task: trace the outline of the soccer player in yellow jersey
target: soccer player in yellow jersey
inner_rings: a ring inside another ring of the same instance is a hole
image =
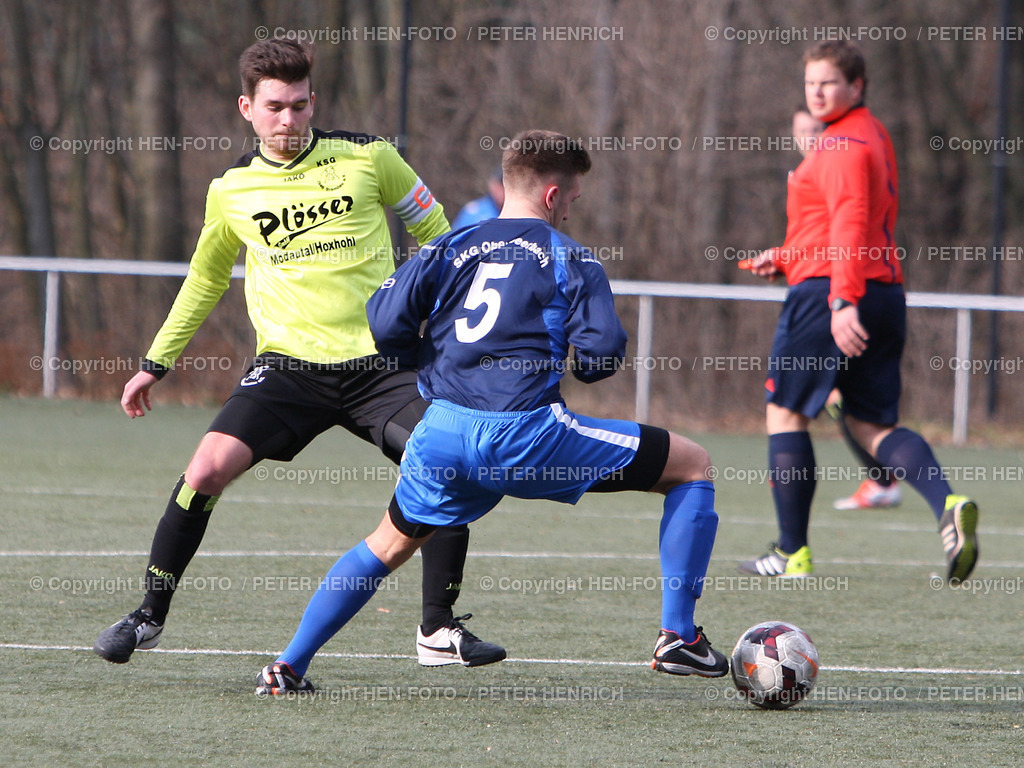
[[[268,40],[251,45],[239,59],[243,91],[237,105],[261,144],[209,184],[205,222],[185,280],[138,373],[125,386],[120,405],[129,417],[143,416],[151,407],[150,390],[169,370],[227,288],[240,247],[245,247],[245,296],[257,341],[255,362],[214,419],[173,492],[155,533],[145,577],[147,590],[140,607],[100,634],[93,650],[110,662],[126,663],[135,649],[155,648],[160,639],[175,586],[197,549],[216,501],[230,482],[264,459],[289,461],[319,434],[337,425],[376,445],[395,463],[426,407],[418,393],[415,372],[396,370],[377,354],[365,311],[366,301],[395,268],[384,206],[391,206],[420,245],[450,230],[441,204],[388,142],[373,136],[310,128],[316,98],[311,86],[312,56],[306,48],[288,40]],[[419,663],[430,666],[454,663],[475,666],[505,659],[505,649],[474,637],[453,614],[468,546],[468,528],[464,526],[443,537],[435,536],[423,551],[423,623],[416,632]]]

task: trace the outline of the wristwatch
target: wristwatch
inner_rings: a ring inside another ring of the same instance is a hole
[[[830,307],[832,311],[838,311],[850,306],[853,306],[853,303],[842,298],[837,297],[832,300]]]

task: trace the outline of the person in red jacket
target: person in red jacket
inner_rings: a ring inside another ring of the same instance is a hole
[[[899,506],[903,497],[898,481],[854,440],[842,415],[842,398],[838,390],[833,389],[825,405],[825,410],[838,424],[845,442],[861,464],[866,476],[852,495],[836,499],[833,503],[834,509],[843,510],[868,509]],[[804,158],[813,151],[825,126],[811,114],[803,103],[794,112],[792,118],[792,133],[798,150]]]
[[[902,271],[894,238],[898,209],[898,177],[894,149],[886,129],[864,104],[867,80],[864,58],[857,47],[846,41],[824,41],[805,52],[805,96],[810,114],[827,125],[815,147],[788,178],[787,229],[784,245],[765,251],[754,260],[751,271],[762,277],[784,276],[790,286],[773,341],[766,389],[770,476],[781,535],[764,556],[741,563],[741,572],[770,576],[807,576],[814,570],[807,535],[817,472],[808,426],[823,408],[833,386],[842,394],[844,421],[854,439],[880,463],[921,493],[937,517],[947,561],[947,579],[954,584],[966,579],[976,564],[978,508],[973,500],[953,493],[926,440],[898,423],[901,358],[905,340],[906,310]]]

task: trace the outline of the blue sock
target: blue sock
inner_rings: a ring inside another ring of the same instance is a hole
[[[772,493],[776,508],[780,531],[778,548],[788,554],[793,554],[808,543],[807,535],[812,502],[816,486],[816,461],[809,433],[805,431],[798,431],[769,435],[769,464]]]
[[[718,517],[714,509],[714,485],[707,480],[676,485],[666,495],[663,506],[664,511],[660,526],[659,551],[663,581],[662,604],[662,628],[676,633],[686,643],[696,640],[694,621],[695,602],[701,594],[717,530]]]
[[[293,639],[276,660],[288,663],[297,675],[303,677],[314,654],[357,613],[376,592],[380,580],[391,572],[368,548],[365,541],[361,541],[334,564],[308,603]]]
[[[932,509],[938,520],[944,512],[946,496],[953,492],[944,476],[943,471],[926,441],[918,434],[904,427],[897,427],[878,444],[877,457],[879,462],[895,470],[895,477],[906,480],[911,486],[921,494]]]

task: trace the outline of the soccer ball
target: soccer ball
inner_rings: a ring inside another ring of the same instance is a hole
[[[732,653],[731,664],[732,677],[737,688],[753,705],[766,709],[783,709],[791,707],[801,701],[814,686],[819,666],[818,652],[810,637],[804,631],[789,623],[777,621],[766,621],[751,627],[739,639]]]

